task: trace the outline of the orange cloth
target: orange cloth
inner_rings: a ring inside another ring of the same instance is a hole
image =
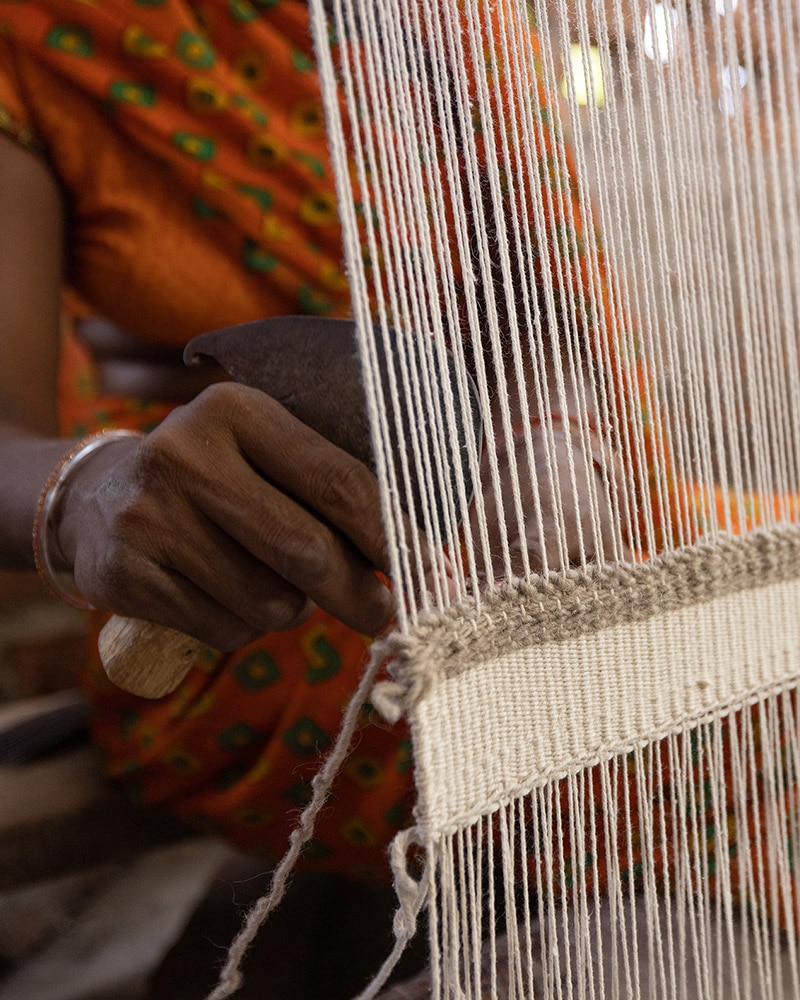
[[[346,314],[350,297],[341,268],[341,241],[317,78],[312,62],[305,3],[285,0],[257,12],[247,3],[168,1],[156,4],[114,2],[77,5],[69,0],[4,4],[0,10],[0,127],[42,151],[64,188],[70,214],[68,279],[94,310],[140,338],[178,346],[204,330],[268,315],[298,313]]]
[[[347,314],[349,297],[341,266],[341,240],[305,4],[296,0],[252,6],[244,1],[76,4],[70,0],[8,4],[0,8],[0,129],[48,160],[65,191],[69,215],[67,275],[71,290],[94,311],[144,340],[179,346],[204,330],[269,315],[296,313]],[[322,754],[337,733],[343,707],[356,685],[367,654],[367,640],[319,611],[296,633],[277,633],[234,655],[205,658],[173,695],[155,704],[131,697],[107,683],[93,644],[86,684],[95,706],[94,734],[106,757],[108,771],[144,802],[163,803],[192,825],[224,835],[239,847],[276,859],[281,855]],[[368,711],[349,760],[305,858],[361,876],[386,875],[385,846],[409,818],[412,799],[410,747],[404,726],[390,728]],[[171,408],[158,400],[103,397],[88,356],[65,321],[60,387],[63,432],[77,436],[108,425],[152,429]]]

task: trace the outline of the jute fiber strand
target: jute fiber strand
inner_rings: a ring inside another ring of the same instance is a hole
[[[788,0],[311,0],[315,37],[398,610],[397,629],[377,646],[361,691],[392,721],[404,715],[412,730],[418,796],[414,827],[399,836],[391,854],[399,901],[396,951],[362,997],[376,996],[423,907],[427,908],[432,962],[424,990],[436,998],[779,998],[800,996],[796,847],[799,828],[800,723],[795,690],[800,670],[800,316],[800,210],[800,7]],[[297,854],[355,722],[356,700],[293,848]],[[368,690],[384,659],[393,678]],[[245,942],[272,902],[250,917]]]

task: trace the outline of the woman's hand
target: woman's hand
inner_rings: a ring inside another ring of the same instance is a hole
[[[506,550],[511,576],[522,576],[525,572],[525,551],[530,572],[559,571],[588,562],[627,559],[630,553],[620,534],[627,524],[627,510],[624,504],[624,491],[613,488],[618,484],[618,470],[599,459],[599,446],[590,454],[584,452],[578,429],[565,429],[558,421],[551,435],[539,426],[531,428],[532,463],[522,433],[515,436],[513,446],[523,517],[522,531],[517,523],[514,478],[510,456],[504,448],[498,448],[498,471],[501,490],[499,502],[494,490],[490,458],[486,450],[482,456],[481,473],[491,565],[486,575],[498,582],[507,575]],[[480,537],[477,511],[473,509],[471,524],[476,545]],[[615,494],[616,510],[611,495]]]
[[[205,389],[193,402],[177,409],[143,441],[111,443],[79,467],[66,484],[58,522],[57,541],[64,567],[72,568],[78,588],[95,607],[177,628],[222,651],[237,649],[268,631],[294,628],[308,618],[316,604],[359,632],[374,636],[393,616],[392,594],[376,577],[374,569],[386,571],[388,561],[376,479],[365,466],[290,415],[280,404],[260,391],[232,383],[221,383]]]

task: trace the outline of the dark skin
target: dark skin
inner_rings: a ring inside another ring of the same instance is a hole
[[[143,441],[132,439],[109,443],[82,463],[70,478],[58,511],[53,552],[55,565],[74,574],[77,587],[95,607],[171,626],[221,650],[235,650],[266,632],[299,626],[319,606],[359,632],[374,636],[390,622],[395,611],[391,594],[373,572],[388,565],[377,481],[365,466],[308,428],[262,392],[223,381],[210,386],[176,410]],[[55,403],[59,337],[58,328],[65,231],[64,205],[58,186],[42,160],[0,135],[0,216],[4,221],[0,257],[0,565],[10,569],[32,568],[31,535],[37,500],[52,469],[74,441],[58,438]]]

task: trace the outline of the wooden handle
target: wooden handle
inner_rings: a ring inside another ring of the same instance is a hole
[[[101,660],[108,677],[114,684],[130,693],[146,698],[157,699],[173,691],[181,682],[203,647],[202,643],[178,631],[140,620],[114,615],[104,626],[99,636],[98,644]]]

